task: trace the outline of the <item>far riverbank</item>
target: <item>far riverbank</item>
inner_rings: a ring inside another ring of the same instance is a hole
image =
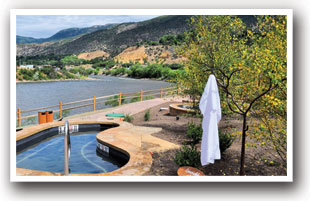
[[[30,80],[16,80],[16,83],[33,83],[48,82],[58,82],[62,81],[60,82],[67,81],[73,81],[88,80],[99,80],[98,78],[92,77],[85,77],[87,78],[77,79],[61,79],[45,80],[36,80],[38,81]]]

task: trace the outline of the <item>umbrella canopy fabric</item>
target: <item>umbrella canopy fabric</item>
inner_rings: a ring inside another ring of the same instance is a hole
[[[214,160],[222,158],[221,157],[219,145],[218,124],[221,119],[221,110],[219,93],[217,84],[216,79],[214,75],[210,75],[203,93],[202,97],[201,97],[199,106],[200,110],[203,115],[203,119],[202,123],[203,133],[201,147],[201,163],[203,166],[210,163],[214,163]]]

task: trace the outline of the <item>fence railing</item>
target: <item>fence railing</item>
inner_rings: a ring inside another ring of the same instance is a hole
[[[179,89],[176,87],[169,87],[167,88],[163,88],[143,91],[142,89],[138,92],[125,93],[119,92],[121,93],[104,96],[99,97],[93,96],[92,98],[76,101],[64,103],[61,100],[58,105],[54,105],[26,110],[21,110],[21,108],[17,108],[17,123],[18,127],[22,127],[22,120],[30,118],[37,117],[39,114],[34,114],[26,116],[22,116],[23,113],[37,112],[48,109],[57,108],[59,109],[50,110],[54,113],[59,112],[59,119],[63,119],[63,112],[66,111],[86,107],[93,106],[91,110],[96,111],[96,105],[108,102],[109,101],[112,106],[119,106],[123,104],[130,99],[134,102],[146,100],[154,98],[154,96],[159,96],[157,97],[162,98],[170,94],[179,93]],[[112,99],[111,97],[117,97]],[[114,102],[114,105],[110,102]],[[79,103],[81,105],[75,105]]]

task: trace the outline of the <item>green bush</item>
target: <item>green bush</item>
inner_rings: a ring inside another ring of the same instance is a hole
[[[165,66],[162,70],[162,78],[165,79],[169,78],[169,74],[170,74],[172,70],[170,68],[166,67]]]
[[[174,161],[177,165],[182,166],[189,166],[196,167],[200,166],[200,153],[195,146],[189,146],[183,145],[180,150],[178,150],[174,159]]]
[[[79,65],[84,63],[88,63],[83,59],[79,59],[77,56],[67,56],[60,60],[61,63],[63,63],[63,65]]]
[[[94,69],[88,68],[86,71],[88,75],[92,74],[96,71]]]
[[[144,95],[143,100],[147,100],[154,99],[154,96],[145,96]]]
[[[148,110],[145,112],[144,119],[145,121],[149,121],[150,119],[150,110]]]
[[[198,144],[201,139],[202,139],[202,135],[203,131],[201,125],[197,125],[193,122],[189,122],[188,124],[186,136],[191,139],[193,144]]]
[[[132,103],[140,101],[140,94],[135,94],[134,93],[133,98],[130,99],[130,103]]]
[[[227,133],[222,133],[220,130],[219,132],[219,137],[220,145],[220,149],[221,153],[224,153],[226,150],[227,149],[231,146],[235,138],[234,137],[233,138],[231,134]]]
[[[125,75],[126,73],[130,78],[132,74],[132,70],[130,69],[126,69],[125,71]]]
[[[62,111],[62,118],[64,118],[70,116],[70,110],[66,110]],[[60,116],[59,112],[54,112],[53,115],[53,119],[56,120],[60,118]]]
[[[110,106],[114,107],[119,105],[119,95],[115,95],[115,96],[107,98],[107,102],[105,102],[105,105],[112,105]],[[124,104],[128,102],[125,100],[126,96],[124,95],[122,95],[121,104]]]
[[[171,70],[171,68],[165,64],[149,64],[145,66],[140,65],[142,64],[137,64],[125,63],[127,64],[122,64],[122,67],[115,69],[108,70],[104,72],[107,76],[109,74],[114,75],[118,75],[122,74],[122,75],[126,74],[130,77],[137,78],[156,78],[167,79],[172,80],[176,78],[177,74],[184,70],[183,69]]]
[[[117,75],[117,73],[116,69],[112,69],[111,71],[110,69],[110,74],[113,76]]]
[[[24,80],[32,80],[32,77],[31,77],[26,74],[24,74],[23,77]]]
[[[162,72],[163,68],[162,65],[158,64],[150,64],[152,65],[148,65],[145,69],[145,75],[143,75],[147,78],[158,78],[162,77]]]
[[[106,75],[112,74],[111,73],[111,71],[109,70],[105,70],[102,72]]]
[[[77,74],[79,72],[79,68],[75,67],[73,69],[72,67],[69,71],[70,73]]]
[[[131,114],[126,114],[124,120],[124,121],[129,122],[133,121],[134,120],[133,116],[129,115]]]

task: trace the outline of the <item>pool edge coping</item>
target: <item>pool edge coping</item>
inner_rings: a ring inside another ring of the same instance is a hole
[[[135,145],[126,141],[122,140],[124,133],[131,134],[135,137],[133,133],[129,129],[135,127],[131,124],[126,122],[120,121],[113,121],[91,120],[87,121],[83,120],[69,120],[70,125],[71,124],[116,124],[120,126],[112,128],[107,129],[98,133],[96,136],[97,142],[103,143],[106,145],[111,146],[124,153],[128,153],[129,157],[129,161],[125,165],[118,169],[111,172],[104,173],[90,174],[69,174],[72,176],[141,176],[145,174],[150,170],[152,163],[152,157],[150,153]],[[64,125],[64,120],[59,122],[55,122],[38,125],[26,128],[16,133],[16,140],[20,140],[35,134],[38,132],[54,127]],[[35,170],[20,168],[16,168],[16,176],[62,176],[64,173],[59,173],[44,171]]]

